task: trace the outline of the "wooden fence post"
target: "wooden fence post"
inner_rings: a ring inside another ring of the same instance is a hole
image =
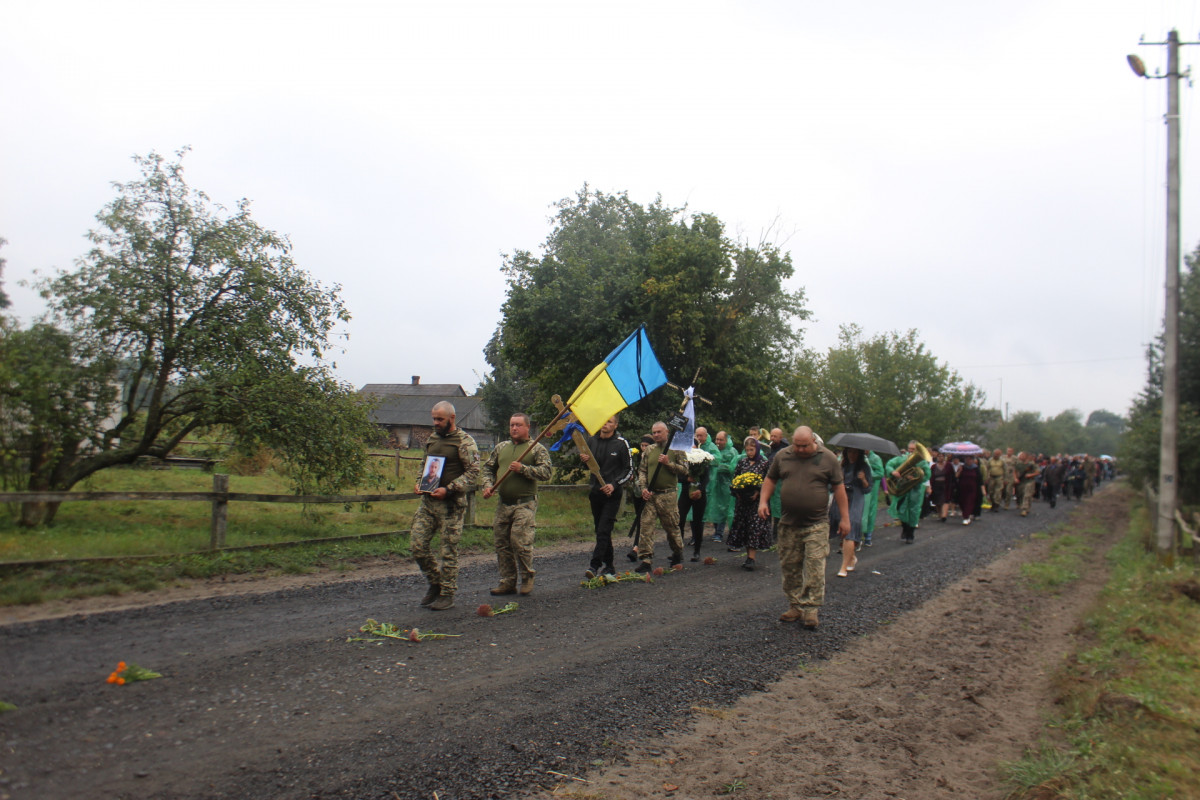
[[[465,514],[464,525],[475,525],[476,515],[476,497],[477,499],[476,490],[472,489],[467,492],[467,505]]]
[[[225,474],[213,474],[213,487],[214,497],[212,503],[212,516],[210,536],[210,550],[216,550],[225,546],[229,484],[229,476]]]

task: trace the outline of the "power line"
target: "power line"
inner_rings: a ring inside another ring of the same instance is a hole
[[[957,367],[957,369],[972,369],[1018,367],[1035,366],[1050,366],[1107,362],[1119,361],[1140,360],[1145,359],[1144,354],[1139,356],[1121,357],[1080,360],[1045,362],[1032,362],[1004,364],[967,365]]]

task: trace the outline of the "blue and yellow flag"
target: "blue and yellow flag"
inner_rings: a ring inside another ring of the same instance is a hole
[[[666,383],[667,378],[652,349],[642,325],[607,356],[604,361],[595,367],[581,383],[566,403],[589,434],[595,434],[609,418],[636,402]]]

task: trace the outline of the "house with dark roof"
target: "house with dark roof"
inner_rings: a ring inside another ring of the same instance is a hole
[[[431,410],[434,405],[443,400],[452,403],[456,412],[456,425],[474,438],[482,453],[495,446],[495,438],[488,430],[488,417],[480,397],[469,396],[460,384],[422,384],[419,376],[413,376],[409,384],[389,384],[379,383],[367,384],[358,391],[360,395],[373,397],[378,405],[372,413],[373,419],[386,433],[391,445],[401,448],[422,449],[432,431]]]

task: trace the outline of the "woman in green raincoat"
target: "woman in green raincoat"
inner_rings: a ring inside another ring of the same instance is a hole
[[[717,452],[710,468],[710,479],[708,487],[708,503],[705,514],[705,521],[714,524],[713,542],[722,542],[726,528],[731,523],[734,510],[734,500],[731,489],[731,483],[740,455],[736,447],[728,441],[728,435],[723,431],[719,431],[715,438]]]
[[[867,451],[866,456],[868,464],[872,472],[872,486],[865,499],[862,526],[863,546],[873,546],[873,534],[875,527],[884,466],[881,457],[873,451]]]

